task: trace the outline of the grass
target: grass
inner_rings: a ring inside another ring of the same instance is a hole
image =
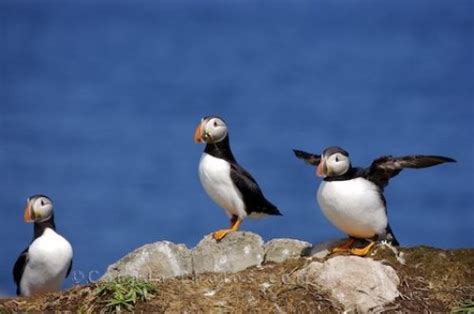
[[[139,300],[145,302],[151,298],[156,290],[156,287],[151,283],[132,277],[120,277],[110,282],[100,283],[94,292],[95,296],[102,300],[104,300],[106,312],[116,312],[124,310],[128,311],[132,311]]]
[[[179,278],[172,278],[151,283],[131,278],[122,277],[111,282],[99,282],[82,286],[78,285],[64,291],[30,298],[14,297],[0,299],[0,314],[4,313],[46,312],[93,313],[134,311],[138,313],[162,312],[175,313],[232,312],[314,312],[325,313],[342,312],[343,308],[324,290],[310,282],[293,284],[290,275],[306,266],[312,261],[302,258],[278,264],[269,263],[262,266],[250,268],[242,272],[233,274],[221,274],[211,273]],[[425,247],[404,248],[400,250],[403,255],[400,262],[391,250],[383,247],[376,251],[374,259],[381,260],[395,269],[400,279],[399,291],[401,296],[382,310],[391,312],[423,313],[428,312],[474,314],[474,288],[472,277],[474,266],[474,249],[443,250]]]
[[[473,314],[474,312],[474,300],[469,300],[461,303],[461,305],[457,307],[452,310],[452,313],[461,314]]]

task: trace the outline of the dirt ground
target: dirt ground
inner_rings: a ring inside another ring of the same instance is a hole
[[[279,264],[268,264],[261,267],[256,267],[234,274],[208,274],[167,280],[153,283],[155,290],[147,302],[141,301],[136,304],[134,310],[138,312],[325,312],[341,312],[342,308],[330,299],[324,289],[310,283],[295,282],[291,274],[310,263],[312,258],[302,258]],[[400,297],[393,303],[386,306],[383,312],[446,312],[451,311],[464,302],[474,300],[474,249],[442,250],[426,247],[405,248],[401,249],[402,254],[399,260],[389,248],[381,247],[376,249],[374,259],[383,260],[397,271],[400,281]],[[66,291],[33,298],[14,298],[0,299],[0,312],[49,311],[99,312],[107,309],[110,298],[96,295],[98,284],[92,284],[73,287]]]

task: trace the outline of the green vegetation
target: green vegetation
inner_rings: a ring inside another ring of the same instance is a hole
[[[469,300],[461,303],[461,305],[457,307],[452,310],[452,313],[461,314],[473,314],[474,312],[474,300]]]
[[[332,299],[328,292],[310,282],[296,282],[288,281],[296,270],[306,267],[310,261],[306,258],[285,261],[279,264],[270,263],[234,274],[220,274],[212,273],[148,282],[124,276],[111,282],[100,281],[86,285],[77,285],[65,291],[47,294],[29,298],[19,297],[9,297],[0,299],[0,313],[37,313],[52,312],[89,313],[120,312],[130,311],[140,313],[162,312],[173,313],[232,312],[254,312],[258,311],[277,312],[314,312],[325,313],[342,312],[343,308]],[[474,259],[474,249],[443,250],[426,247],[401,248],[397,255],[389,247],[379,247],[370,258],[382,260],[396,271],[400,281],[399,289],[400,297],[380,311],[392,312],[423,313],[428,312],[474,314],[474,288],[473,281]]]
[[[124,310],[130,311],[134,309],[134,307],[139,301],[144,302],[148,301],[156,290],[155,286],[153,284],[131,277],[120,277],[113,281],[101,283],[99,285],[94,292],[94,295],[106,303],[105,308],[106,312],[116,312]]]

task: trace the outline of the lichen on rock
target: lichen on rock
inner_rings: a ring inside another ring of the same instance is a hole
[[[225,272],[234,273],[245,269],[252,266],[259,266],[263,263],[264,257],[263,240],[260,236],[250,232],[235,232],[228,235],[222,240],[218,242],[214,239],[211,234],[204,237],[192,251],[193,266],[193,270],[195,274],[210,272],[218,273]]]
[[[154,243],[145,245],[135,250],[107,268],[106,273],[102,276],[101,280],[109,281],[119,277],[130,276],[146,280],[153,281],[169,278],[188,275],[192,273],[192,261],[191,252],[184,244],[177,244],[167,241],[161,241]]]
[[[274,239],[269,241],[264,245],[265,253],[265,262],[271,262],[280,263],[286,261],[287,259],[298,258],[309,255],[311,248],[311,244],[308,242],[292,239]]]
[[[365,312],[372,310],[382,309],[384,305],[394,301],[399,296],[398,287],[400,281],[395,271],[392,267],[385,265],[381,261],[376,261],[370,258],[363,258],[355,256],[335,256],[323,262],[315,261],[294,274],[298,281],[318,285],[323,290],[328,292],[331,297],[342,305],[345,309],[350,311]]]

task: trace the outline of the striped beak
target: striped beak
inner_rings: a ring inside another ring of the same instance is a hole
[[[24,210],[24,220],[26,223],[30,223],[33,222],[34,217],[34,213],[32,211],[31,204],[29,201],[28,203]]]
[[[194,141],[197,143],[202,143],[202,128],[203,120],[201,120],[201,121],[196,128],[194,134]]]
[[[326,160],[325,156],[321,156],[321,160],[318,166],[317,165],[316,174],[319,177],[323,177],[327,176],[327,171]]]

